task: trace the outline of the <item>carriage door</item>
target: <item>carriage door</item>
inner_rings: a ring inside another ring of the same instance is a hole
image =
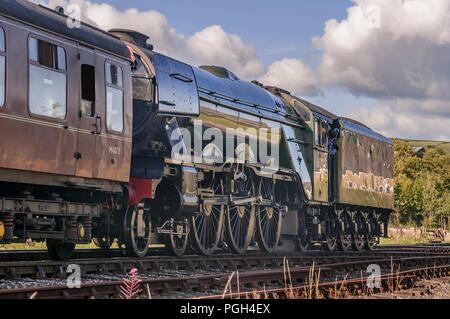
[[[79,125],[77,153],[74,155],[77,159],[76,171],[76,175],[81,177],[92,178],[94,173],[96,142],[96,135],[101,133],[100,130],[99,119],[96,115],[96,102],[95,59],[95,51],[86,47],[78,46],[79,62],[80,86],[79,119]]]

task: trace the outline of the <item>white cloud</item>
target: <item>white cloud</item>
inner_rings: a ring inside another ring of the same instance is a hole
[[[401,99],[394,99],[392,100],[382,100],[375,108],[361,108],[355,107],[351,108],[348,115],[366,124],[376,131],[387,136],[392,137],[415,139],[425,139],[450,141],[450,106],[439,100],[429,100],[425,102],[423,100]]]
[[[279,83],[287,87],[294,92],[304,95],[314,94],[318,91],[316,78],[312,75],[312,71],[300,60],[293,64],[287,60],[276,62],[268,68],[259,60],[258,55],[254,47],[243,42],[239,36],[225,32],[221,26],[216,25],[210,26],[188,37],[179,33],[171,27],[165,16],[155,10],[141,11],[134,9],[129,9],[125,11],[121,11],[106,3],[97,4],[84,0],[58,0],[42,1],[36,0],[33,2],[39,2],[53,8],[59,5],[65,8],[70,4],[76,4],[81,7],[82,19],[103,29],[122,28],[133,29],[150,36],[150,41],[157,51],[191,64],[197,65],[210,64],[224,66],[245,79],[251,80],[257,78],[262,78],[271,83]],[[284,77],[281,73],[274,70],[276,64],[281,66],[290,63],[292,68],[289,74],[293,76],[290,81],[285,80],[279,81]]]
[[[319,69],[322,85],[343,87],[356,96],[367,96],[379,99],[379,104],[374,108],[369,109],[354,107],[348,115],[364,121],[370,126],[389,136],[416,138],[450,139],[450,4],[450,0],[352,0],[355,4],[349,8],[347,17],[343,21],[331,20],[326,22],[324,35],[313,39],[314,44],[323,52],[323,60]],[[379,22],[379,28],[374,28],[370,21]],[[374,6],[378,9],[380,16],[373,15],[377,10],[373,11]]]
[[[450,98],[450,57],[448,53],[450,49],[450,0],[353,0],[356,4],[348,9],[348,17],[341,21],[331,20],[326,23],[324,36],[314,39],[315,45],[323,51],[323,60],[320,71],[324,84],[347,87],[353,94],[384,98],[399,97],[425,99]],[[369,5],[379,7],[380,28],[371,28],[368,22],[372,16],[368,11]]]
[[[237,35],[227,33],[220,25],[209,26],[192,35],[185,35],[174,29],[164,15],[154,10],[142,11],[135,9],[121,11],[108,4],[95,4],[85,0],[52,0],[44,2],[51,7],[58,5],[65,7],[70,3],[78,4],[82,8],[83,18],[103,29],[122,28],[134,29],[150,36],[150,42],[155,45],[155,50],[194,65],[211,64],[224,66],[245,79],[251,80],[255,78],[267,85],[279,86],[301,96],[313,96],[321,93],[321,87],[342,87],[356,96],[366,96],[379,99],[378,106],[369,109],[354,107],[348,115],[364,121],[370,126],[389,136],[418,138],[450,139],[449,111],[450,107],[450,14],[450,0],[353,0],[354,5],[348,9],[348,16],[343,21],[331,20],[326,22],[324,34],[312,40],[316,47],[323,51],[322,62],[318,70],[313,70],[300,59],[283,59],[265,67],[259,59],[256,50]],[[372,8],[377,5],[380,11],[379,28],[371,28],[368,8]]]
[[[265,71],[265,67],[259,59],[255,49],[251,46],[243,43],[240,37],[236,35],[226,33],[221,26],[216,25],[205,28],[201,31],[196,33],[187,39],[186,48],[190,56],[194,57],[200,63],[208,63],[213,64],[217,62],[226,62],[227,67],[245,77],[252,77],[257,76]]]
[[[268,69],[266,73],[258,79],[265,85],[276,86],[287,90],[294,94],[310,96],[319,94],[319,85],[314,72],[300,59],[283,59],[283,60],[274,62]]]

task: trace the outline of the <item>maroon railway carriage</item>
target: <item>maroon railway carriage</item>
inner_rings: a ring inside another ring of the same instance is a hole
[[[83,23],[80,28],[68,28],[66,17],[46,8],[24,1],[2,1],[0,8],[0,135],[0,187],[1,191],[0,210],[0,242],[24,241],[28,238],[35,240],[47,240],[50,252],[56,257],[63,258],[70,253],[75,244],[90,243],[93,219],[120,208],[124,184],[129,181],[132,141],[132,110],[130,52],[126,45],[114,36]]]

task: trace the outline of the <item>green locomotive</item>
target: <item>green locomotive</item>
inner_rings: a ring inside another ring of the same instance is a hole
[[[300,250],[305,251],[313,244],[321,244],[330,251],[337,249],[374,249],[380,237],[386,234],[389,217],[393,209],[393,142],[358,122],[337,116],[319,107],[300,99],[281,89],[243,81],[227,69],[215,66],[193,67],[154,52],[147,46],[147,36],[128,30],[111,30],[132,49],[135,60],[133,80],[134,100],[134,135],[131,180],[151,179],[154,193],[151,199],[144,200],[149,220],[153,219],[156,224],[166,221],[159,232],[165,234],[168,246],[178,255],[183,254],[192,241],[194,250],[208,255],[223,247],[241,255],[254,245],[267,252],[274,252],[286,241],[295,241]],[[144,91],[153,95],[143,103]],[[143,78],[148,79],[148,85],[141,83]],[[336,149],[335,154],[331,154],[330,148]]]

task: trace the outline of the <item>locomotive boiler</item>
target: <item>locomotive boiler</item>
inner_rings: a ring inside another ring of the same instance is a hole
[[[3,137],[0,142],[0,243],[46,240],[49,253],[54,258],[69,259],[76,244],[95,242],[106,251],[116,241],[129,255],[145,257],[151,245],[162,244],[179,257],[189,250],[208,256],[221,249],[240,254],[255,248],[274,254],[285,242],[295,242],[297,249],[307,251],[310,245],[323,245],[327,250],[374,249],[381,236],[386,235],[390,215],[393,209],[393,146],[391,141],[354,120],[339,117],[282,89],[244,81],[226,68],[215,66],[194,67],[156,52],[148,42],[147,36],[132,30],[116,29],[106,32],[84,23],[77,29],[71,29],[62,10],[55,11],[24,1],[4,0],[0,9],[0,80],[0,132]]]

